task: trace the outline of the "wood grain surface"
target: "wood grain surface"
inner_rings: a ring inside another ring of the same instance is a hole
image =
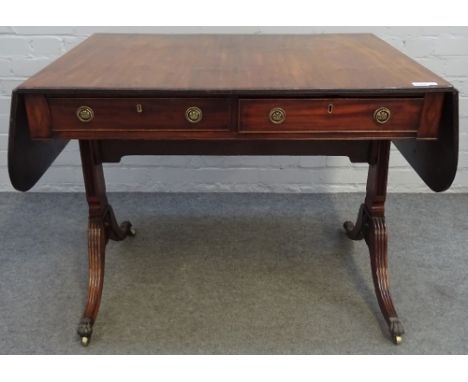
[[[197,91],[234,93],[239,92],[262,91],[303,92],[321,90],[409,90],[422,91],[412,82],[437,82],[432,88],[451,88],[450,84],[372,34],[277,35],[154,35],[132,34],[95,34],[21,85],[20,89],[39,89],[80,91],[107,90]]]
[[[411,130],[416,132],[419,122],[423,102],[423,98],[389,99],[350,99],[330,98],[326,99],[266,99],[240,100],[240,106],[239,131],[244,132],[274,132],[279,134],[286,132],[303,132],[318,131],[328,132],[375,131],[377,134],[382,131],[398,131]],[[391,116],[388,122],[384,124],[378,124],[373,117],[374,111],[381,107],[387,107],[391,112]],[[279,124],[272,123],[269,118],[269,112],[275,108],[280,108],[286,112],[285,122]]]
[[[213,99],[207,98],[88,98],[50,98],[49,103],[55,131],[84,131],[107,130],[128,130],[129,132],[150,130],[185,131],[195,131],[228,130],[232,129],[231,116],[231,100],[224,98]],[[76,116],[76,109],[82,105],[86,105],[94,110],[94,119],[88,123],[81,123]],[[190,123],[186,118],[186,110],[194,106],[202,110],[202,119],[196,123]],[[140,111],[136,110],[139,104]]]
[[[79,139],[86,193],[89,207],[88,243],[89,265],[88,299],[77,332],[84,346],[89,343],[100,304],[103,285],[105,247],[108,239],[121,240],[136,233],[128,221],[119,225],[107,200],[102,163],[119,161],[123,155],[165,154],[256,155],[345,155],[355,162],[368,162],[369,168],[366,197],[355,223],[345,221],[344,228],[352,240],[365,239],[369,249],[376,296],[393,341],[400,344],[404,331],[389,292],[385,206],[391,139],[425,182],[435,191],[446,189],[452,182],[456,172],[458,144],[458,95],[451,85],[373,35],[363,34],[343,35],[145,35],[99,34],[93,36],[25,82],[13,94],[9,149],[9,172],[15,188],[26,190],[37,181],[63,147],[63,139]],[[51,141],[36,149],[35,138]],[[434,140],[420,142],[416,138]],[[417,86],[418,82],[432,85]]]

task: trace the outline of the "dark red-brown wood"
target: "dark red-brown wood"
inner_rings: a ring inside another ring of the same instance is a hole
[[[143,133],[148,130],[156,130],[169,132],[182,130],[191,133],[199,131],[229,131],[232,127],[232,100],[223,98],[212,99],[208,98],[49,98],[49,104],[54,132],[94,132],[104,131],[108,137],[114,131],[124,131],[129,135],[139,132]],[[76,111],[81,106],[91,107],[94,112],[94,117],[92,121],[87,123],[80,122],[76,115]],[[202,119],[196,123],[189,122],[185,117],[186,110],[193,106],[199,108],[202,112]]]
[[[396,344],[400,344],[404,331],[403,327],[397,315],[389,289],[388,270],[387,247],[387,231],[385,221],[385,204],[387,188],[388,169],[390,148],[390,142],[375,142],[372,146],[369,159],[370,163],[368,176],[365,202],[360,208],[356,224],[348,221],[343,224],[348,237],[354,240],[360,240],[364,238],[369,248],[371,263],[371,267],[375,291],[381,311],[389,327],[391,337]]]
[[[366,34],[334,35],[293,35],[257,36],[235,35],[94,35],[21,85],[13,92],[9,144],[9,172],[14,188],[26,191],[36,183],[70,139],[80,139],[80,150],[89,211],[88,242],[89,272],[88,298],[78,332],[84,344],[88,344],[99,309],[103,286],[105,247],[108,239],[121,240],[134,233],[129,222],[118,225],[106,195],[102,163],[119,161],[125,155],[338,155],[349,157],[351,161],[369,163],[367,193],[356,223],[345,222],[345,231],[352,240],[365,239],[369,249],[372,273],[377,300],[394,341],[399,342],[403,333],[389,290],[387,256],[387,233],[384,214],[391,140],[395,144],[426,184],[437,192],[448,188],[455,177],[458,154],[458,93],[449,83],[374,36]],[[186,120],[185,113],[193,105],[203,111],[203,119],[194,125]],[[386,106],[392,113],[388,123],[378,124],[374,118],[375,109]],[[286,120],[278,125],[270,122],[269,113],[276,106],[286,111]],[[90,122],[82,122],[76,117],[79,106],[91,107],[95,118]]]
[[[104,140],[98,142],[100,155],[104,162],[119,162],[123,156],[132,155],[214,155],[218,156],[227,155],[275,155],[304,156],[317,155],[348,156],[351,162],[367,163],[372,142],[360,140],[350,141],[335,141],[331,144],[321,141],[294,141],[264,140],[250,140],[222,141],[217,140],[207,141],[190,140],[150,141],[134,140],[130,141],[120,140]]]
[[[51,132],[52,128],[51,118],[49,106],[47,100],[45,96],[38,94],[32,94],[25,97],[25,103],[27,116],[29,123],[29,127],[32,138],[47,138],[51,136]]]
[[[195,91],[228,93],[250,91],[293,93],[308,91],[364,90],[393,91],[397,89],[422,90],[413,86],[412,82],[436,82],[432,89],[446,89],[450,84],[372,34],[273,35],[173,35],[97,34],[91,37],[24,83],[22,89],[48,89],[55,92],[70,91],[101,91],[105,90],[132,91],[138,90],[176,92]]]
[[[53,98],[147,98],[220,98],[234,103],[240,98],[330,98],[425,98],[418,130],[362,129],[342,131],[338,129],[316,130],[305,133],[249,132],[248,140],[364,140],[389,139],[393,141],[428,185],[435,190],[447,189],[453,180],[456,167],[456,151],[458,111],[452,102],[442,102],[441,118],[437,115],[439,96],[449,99],[457,99],[456,90],[447,82],[376,37],[368,34],[294,35],[271,35],[263,36],[241,35],[117,35],[99,34],[91,37],[18,87],[14,92],[13,102],[24,106],[24,98],[38,94],[51,102]],[[57,123],[51,122],[58,129],[49,136],[46,124],[28,123],[24,115],[11,118],[9,153],[9,170],[13,185],[22,190],[31,188],[69,139],[103,140],[108,139],[133,140],[186,140],[211,141],[246,140],[233,130],[199,131],[189,128],[176,130],[140,129],[135,125],[128,129],[116,128],[100,123],[101,128],[77,127],[69,131],[70,124],[61,122],[76,117],[68,114]],[[402,142],[410,138],[433,139],[434,135],[444,138],[442,144],[410,140]],[[233,105],[231,127],[238,128],[237,108]],[[60,141],[35,143],[30,139],[38,137]],[[41,101],[43,115],[50,112]],[[417,86],[422,82],[433,83],[429,86]],[[31,158],[24,161],[20,154]]]
[[[27,119],[24,97],[17,92],[13,92],[11,101],[10,124],[8,143],[8,170],[10,179],[14,188],[20,191],[27,191],[39,180],[67,144],[68,140],[61,139],[45,140],[33,140],[31,137]]]
[[[94,323],[96,319],[100,305],[104,281],[105,247],[109,239],[120,241],[124,239],[128,236],[135,236],[130,222],[126,221],[119,226],[115,218],[112,208],[107,200],[103,170],[96,143],[91,141],[82,141],[80,144],[80,149],[86,194],[89,210],[88,233],[88,250],[89,276],[87,301],[83,315],[77,330],[83,345],[87,345],[91,337]]]
[[[52,97],[48,99],[41,95],[31,94],[25,96],[31,133],[33,138],[46,138],[52,135],[61,138],[94,139],[211,139],[245,139],[241,135],[249,134],[250,138],[289,139],[391,139],[417,137],[421,139],[437,139],[443,97],[443,93],[432,93],[423,98],[361,98],[255,99],[213,98],[66,98]],[[281,108],[286,114],[285,122],[276,125],[269,120],[269,112],[275,108]],[[188,109],[194,106],[201,110],[203,115],[201,121],[194,123],[187,121],[185,114]],[[391,113],[388,123],[380,124],[375,121],[374,112],[381,107],[387,108]],[[89,122],[80,121],[76,111],[81,107],[89,107],[93,112],[95,117]]]
[[[458,96],[458,91],[453,91],[445,95],[442,107],[442,112],[441,121],[439,125],[437,141],[394,140],[393,142],[400,152],[408,161],[411,166],[428,186],[435,192],[439,192],[447,190],[451,185],[456,176],[458,162],[459,140]]]
[[[406,133],[410,132],[417,133],[423,102],[423,98],[392,99],[394,98],[368,99],[330,98],[328,99],[268,99],[240,100],[239,113],[239,131],[243,133],[266,132],[281,134],[295,132],[318,132],[327,133],[332,131],[337,134],[341,134],[369,132],[376,134],[383,132]],[[391,116],[388,122],[384,124],[377,123],[373,117],[375,111],[381,107],[387,107],[391,112]],[[269,112],[275,108],[282,108],[286,114],[285,122],[279,124],[272,123],[269,118]]]
[[[443,94],[430,93],[425,95],[423,107],[421,111],[420,124],[418,132],[418,138],[437,138],[438,136],[443,102],[444,98]]]

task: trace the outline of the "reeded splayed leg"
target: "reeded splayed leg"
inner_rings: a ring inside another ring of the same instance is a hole
[[[395,344],[401,343],[404,330],[396,312],[389,289],[388,272],[387,247],[387,232],[385,222],[385,213],[384,207],[386,196],[390,143],[389,141],[380,141],[373,144],[370,162],[367,185],[365,202],[360,208],[356,224],[348,221],[344,223],[344,228],[348,237],[353,240],[358,240],[365,239],[369,249],[374,287],[380,309],[389,327],[391,337]]]
[[[89,343],[99,308],[103,289],[105,257],[105,247],[109,239],[120,241],[124,239],[128,236],[134,236],[135,232],[132,227],[130,222],[126,221],[119,225],[116,220],[112,208],[107,201],[102,164],[99,158],[97,144],[92,141],[80,141],[80,151],[87,199],[89,207],[88,238],[88,250],[89,272],[88,292],[87,301],[83,316],[78,327],[77,332],[81,338],[81,342],[85,347]]]

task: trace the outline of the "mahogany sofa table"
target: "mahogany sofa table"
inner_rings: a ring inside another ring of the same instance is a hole
[[[373,281],[378,302],[394,343],[400,343],[404,331],[390,296],[387,272],[387,235],[384,210],[391,141],[395,145],[427,185],[434,191],[443,191],[450,186],[456,173],[458,154],[458,92],[447,82],[371,34],[291,35],[154,35],[98,34],[91,37],[13,90],[8,160],[11,182],[16,189],[26,191],[36,183],[71,139],[79,140],[89,214],[88,241],[89,271],[88,299],[78,330],[83,345],[88,345],[99,308],[103,285],[105,249],[108,240],[122,240],[135,234],[130,222],[126,221],[119,225],[107,200],[102,164],[106,162],[119,162],[124,155],[321,155],[348,156],[351,162],[369,163],[366,197],[359,210],[356,223],[344,222],[344,230],[351,240],[365,240],[369,248]]]

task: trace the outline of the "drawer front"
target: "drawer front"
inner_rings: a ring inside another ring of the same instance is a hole
[[[215,131],[231,129],[231,101],[224,99],[200,99],[184,98],[178,99],[144,98],[51,98],[48,101],[49,105],[51,122],[53,131],[143,131],[151,130],[172,131]]]
[[[322,132],[344,133],[364,131],[368,132],[373,131],[403,132],[417,131],[420,123],[421,112],[423,107],[423,98],[410,98],[406,99],[246,99],[240,100],[239,111],[239,133],[299,133]]]

